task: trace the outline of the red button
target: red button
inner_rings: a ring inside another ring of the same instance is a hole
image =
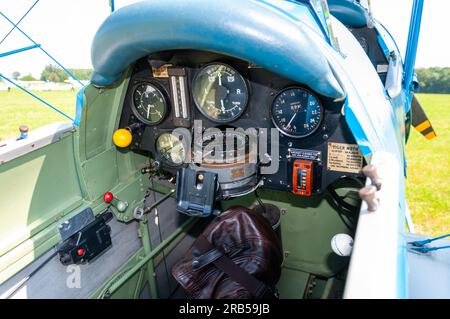
[[[85,250],[83,248],[79,248],[77,251],[77,255],[79,256],[83,256],[85,254]]]
[[[103,197],[104,202],[109,203],[113,200],[114,197],[112,193],[110,192],[108,192],[104,194]]]

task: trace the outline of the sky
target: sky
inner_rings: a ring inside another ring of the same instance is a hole
[[[92,68],[90,57],[90,47],[94,36],[97,29],[110,13],[108,0],[40,0],[19,26],[24,31],[34,40],[66,67],[71,68]],[[448,24],[450,9],[450,0],[425,0],[424,15],[416,65],[419,67],[450,66],[450,39]],[[410,13],[412,0],[371,0],[375,17],[387,27],[393,35],[401,49],[406,47]],[[13,71],[18,71],[23,75],[31,73],[38,78],[44,66],[52,62],[39,48],[9,57],[0,58],[0,73],[11,75]],[[0,11],[13,21],[18,21],[22,16],[37,0],[0,0]],[[20,31],[14,30],[11,34],[0,46],[0,53],[28,46],[33,44]],[[4,18],[0,16],[0,42],[12,27]],[[137,0],[116,0],[116,8],[139,1]]]

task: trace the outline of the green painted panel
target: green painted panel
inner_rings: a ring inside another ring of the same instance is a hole
[[[76,203],[81,201],[81,195],[73,155],[73,142],[71,134],[43,148],[36,150],[0,166],[0,214],[2,221],[0,225],[0,254],[29,238],[48,225],[61,217],[61,213],[71,206],[76,206]]]
[[[130,68],[124,75],[121,81],[115,86],[104,89],[98,89],[91,85],[87,87],[84,93],[84,104],[80,126],[80,137],[83,141],[80,141],[80,152],[84,149],[84,153],[81,157],[82,160],[91,158],[113,147],[112,136],[118,122],[119,122],[131,70]]]
[[[118,212],[115,208],[114,210],[116,213],[116,217],[119,221],[128,222],[133,219],[133,212],[136,207],[143,207],[143,203],[146,193],[150,186],[150,182],[148,177],[135,172],[132,178],[132,182],[128,181],[125,185],[125,182],[120,183],[118,187],[111,189],[112,193],[115,194],[116,198],[120,200],[126,201],[128,205],[127,209],[123,212]]]
[[[86,182],[87,189],[90,199],[95,199],[101,196],[106,192],[111,190],[118,182],[118,173],[116,157],[116,150],[111,148],[111,149],[102,153],[82,164],[83,168],[83,172]]]
[[[116,118],[116,114],[112,114],[112,107],[116,92],[115,90],[110,90],[102,91],[94,88],[96,94],[94,98],[88,99],[88,103],[85,106],[87,114],[86,115],[85,127],[86,151],[86,158],[89,159],[104,151],[111,146],[110,142],[111,138],[110,132],[108,128],[112,117]],[[91,89],[88,93],[90,93]]]
[[[280,299],[302,299],[304,295],[305,290],[307,286],[310,275],[307,273],[296,270],[288,269],[283,267],[281,277],[277,285],[277,289],[279,293]]]
[[[58,241],[57,224],[88,206],[98,213],[106,208],[101,198],[104,192],[112,190],[121,199],[128,202],[130,206],[126,212],[118,215],[120,220],[130,220],[133,208],[140,203],[148,187],[148,179],[141,176],[139,172],[148,159],[140,155],[119,151],[112,143],[111,137],[118,124],[129,78],[129,71],[118,84],[107,89],[98,89],[90,85],[86,89],[84,95],[85,104],[83,108],[81,121],[77,131],[68,134],[61,140],[0,166],[0,212],[2,219],[0,226],[0,283],[5,280],[38,257]]]

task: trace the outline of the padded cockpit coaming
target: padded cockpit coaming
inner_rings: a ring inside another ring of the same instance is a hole
[[[313,40],[317,35],[300,21],[274,8],[263,1],[253,1],[225,0],[217,1],[201,0],[193,2],[182,0],[176,0],[168,2],[142,2],[122,8],[111,15],[101,26],[94,39],[91,52],[94,69],[92,83],[97,86],[105,86],[114,83],[129,65],[139,59],[152,53],[170,50],[191,49],[215,52],[248,61],[298,82],[304,83],[319,93],[332,98],[343,98],[344,94],[323,52],[324,48]]]
[[[359,3],[359,1],[351,0],[328,0],[328,3],[331,14],[334,16],[344,24],[350,27],[355,28],[361,28],[367,26],[368,20],[368,16],[365,8],[362,7]]]

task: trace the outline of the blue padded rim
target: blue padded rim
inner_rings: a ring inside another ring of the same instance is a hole
[[[319,93],[329,97],[343,99],[345,95],[334,75],[322,50],[312,39],[311,35],[314,31],[280,7],[274,6],[274,2],[267,2],[263,0],[204,0],[188,1],[184,0],[158,1],[154,0],[140,2],[118,10],[108,17],[98,30],[93,42],[91,54],[94,71],[91,83],[97,86],[107,86],[118,80],[125,69],[136,60],[152,53],[169,50],[184,49],[204,50],[223,54],[251,62],[278,74],[307,85]],[[299,4],[305,10],[309,10],[306,6]]]
[[[329,7],[330,13],[334,16],[345,25],[355,28],[359,28],[367,26],[367,17],[365,8],[353,0],[328,0]]]

